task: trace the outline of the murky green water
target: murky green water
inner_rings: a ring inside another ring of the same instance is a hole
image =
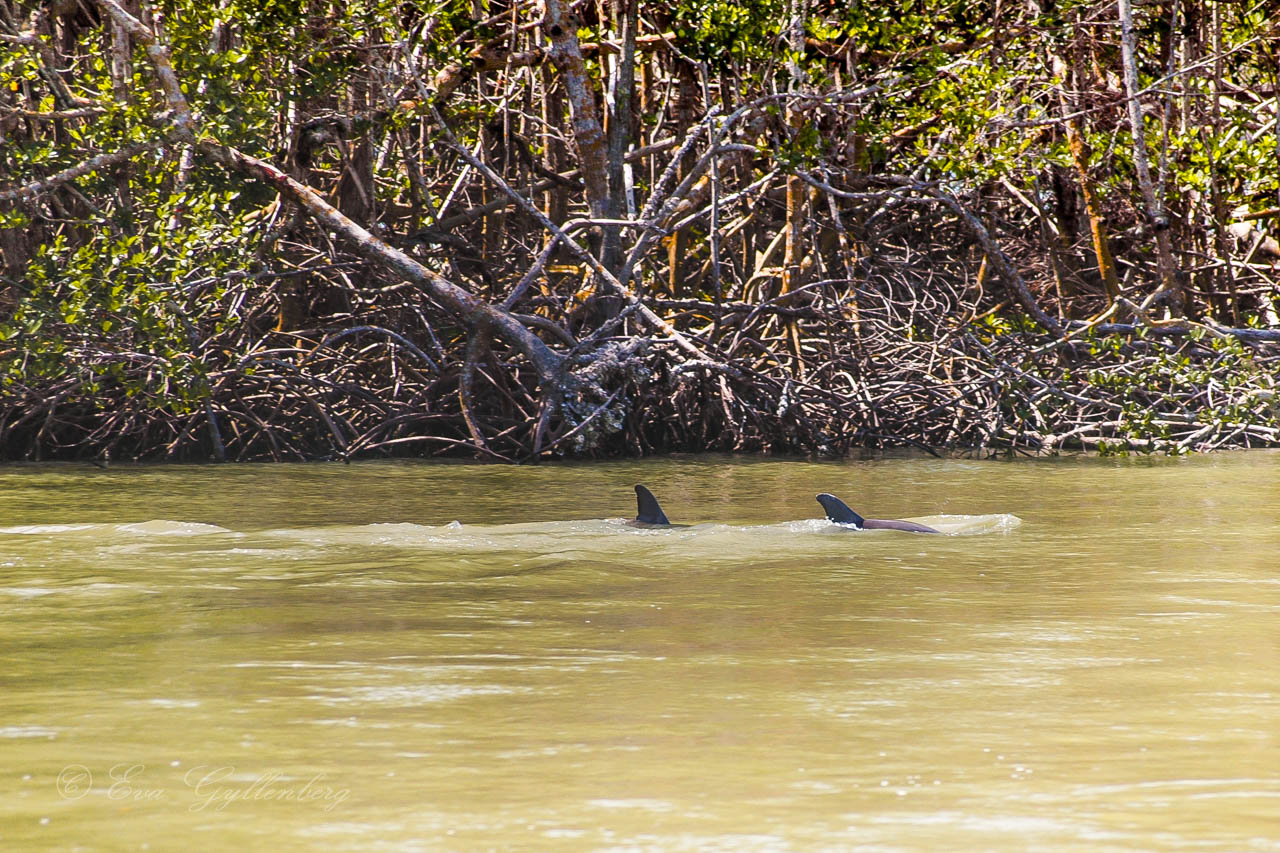
[[[1252,453],[1180,460],[964,462],[919,459],[821,464],[717,458],[533,468],[414,464],[131,468],[17,467],[0,469],[0,842],[2,850],[1068,850],[1280,850],[1280,454]],[[921,519],[954,535],[843,532],[818,519],[817,491],[834,491],[865,515]],[[617,520],[634,513],[632,483],[647,482],[681,530],[634,530]]]

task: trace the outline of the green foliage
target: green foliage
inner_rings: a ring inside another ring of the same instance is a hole
[[[206,363],[197,345],[236,319],[226,314],[220,300],[225,273],[241,268],[252,235],[241,217],[233,212],[234,194],[186,192],[167,196],[157,192],[140,195],[139,219],[152,224],[138,233],[126,234],[105,224],[98,226],[87,240],[74,246],[62,235],[41,247],[25,274],[23,299],[0,325],[0,340],[9,345],[0,361],[0,374],[6,387],[21,384],[34,387],[71,381],[74,388],[69,399],[91,402],[106,384],[119,385],[129,397],[142,396],[154,407],[177,414],[189,413],[208,392]],[[168,227],[181,219],[183,228]]]
[[[775,52],[777,39],[786,18],[785,0],[683,0],[673,10],[674,30],[682,45],[695,58],[705,61],[718,71],[723,71],[732,63],[766,58]]]
[[[1203,338],[1199,346],[1207,347],[1211,355],[1193,357],[1183,348],[1151,347],[1146,357],[1136,359],[1128,354],[1128,338],[1112,336],[1090,341],[1090,353],[1097,358],[1097,366],[1084,370],[1085,387],[1102,392],[1101,397],[1116,405],[1117,434],[1120,438],[1137,440],[1140,448],[1150,450],[1160,447],[1167,452],[1178,452],[1178,446],[1170,441],[1174,428],[1185,430],[1189,419],[1217,430],[1235,429],[1245,426],[1280,427],[1273,401],[1276,376],[1235,337]],[[1119,444],[1099,452],[1117,452]],[[1154,439],[1155,445],[1144,444]]]
[[[793,132],[782,144],[772,148],[769,152],[781,166],[794,168],[810,168],[828,152],[828,141],[822,138],[817,123],[807,117],[801,116],[798,125]]]

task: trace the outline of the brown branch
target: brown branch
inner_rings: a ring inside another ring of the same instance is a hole
[[[504,197],[472,208],[438,221],[434,226],[438,230],[447,231],[474,221],[494,212],[518,203],[509,197]],[[532,193],[541,192],[557,186],[569,185],[580,188],[581,169],[576,169],[557,174],[555,178],[537,182],[530,189]],[[630,152],[626,157],[626,162],[632,163],[639,162],[649,155],[667,150],[675,146],[676,140],[668,138]]]
[[[991,236],[988,230],[977,217],[948,192],[938,187],[919,183],[909,178],[893,177],[883,177],[894,185],[910,187],[941,202],[956,214],[976,241],[982,246],[988,262],[994,267],[1014,296],[1031,317],[1052,334],[1056,336],[1063,334],[1061,325],[1041,308],[1026,283],[1010,259]]]
[[[189,136],[194,134],[195,121],[172,64],[167,46],[160,42],[150,28],[125,10],[117,0],[94,0],[122,28],[144,46],[149,59],[158,77],[170,111],[170,121],[179,134]]]
[[[544,30],[551,43],[549,56],[559,71],[569,101],[571,122],[583,173],[587,199],[593,217],[604,218],[612,215],[610,200],[604,133],[595,102],[595,94],[589,80],[577,36],[579,18],[563,0],[543,0]]]
[[[265,182],[295,202],[328,228],[344,236],[362,257],[423,287],[434,299],[472,324],[485,321],[505,340],[528,357],[546,387],[558,386],[563,357],[554,352],[513,317],[423,266],[400,250],[386,244],[332,206],[313,189],[301,183],[272,164],[210,140],[201,140],[197,146],[200,151],[230,170]]]
[[[474,415],[473,394],[473,386],[478,360],[487,354],[489,345],[489,330],[485,324],[481,323],[473,327],[466,349],[465,359],[458,385],[458,398],[463,418],[476,449],[483,454],[504,461],[511,461],[491,449],[485,440],[483,431]]]
[[[0,190],[0,201],[18,201],[33,198],[72,181],[89,173],[122,163],[142,154],[160,147],[165,140],[150,140],[113,152],[99,155],[46,178],[9,190]]]

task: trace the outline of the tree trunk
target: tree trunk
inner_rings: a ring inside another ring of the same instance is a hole
[[[1177,316],[1185,315],[1184,295],[1176,276],[1169,232],[1170,220],[1163,204],[1163,187],[1155,185],[1151,177],[1147,151],[1145,126],[1141,104],[1131,0],[1117,0],[1122,33],[1122,53],[1123,75],[1127,96],[1127,105],[1133,140],[1133,160],[1148,222],[1155,236],[1160,287],[1147,301],[1162,292],[1169,294],[1172,312]]]

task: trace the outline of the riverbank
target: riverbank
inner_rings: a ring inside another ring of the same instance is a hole
[[[615,344],[631,351],[611,365],[607,400],[566,400],[538,449],[537,393],[493,354],[475,368],[470,393],[460,394],[465,366],[433,373],[421,363],[426,355],[384,327],[269,338],[233,361],[214,340],[204,353],[162,364],[154,357],[113,358],[110,353],[61,355],[71,369],[55,381],[27,384],[13,379],[0,395],[0,459],[278,461],[442,456],[520,462],[569,457],[600,458],[711,451],[838,457],[869,450],[904,447],[937,454],[978,451],[1048,454],[1064,451],[1179,453],[1280,445],[1276,387],[1280,356],[1275,346],[1208,334],[1096,335],[1089,331],[1063,338],[998,330],[998,320],[952,328],[950,313],[862,310],[856,323],[848,318],[849,298],[828,300],[821,292],[803,309],[793,309],[804,352],[820,354],[797,369],[765,359],[728,359],[719,367],[689,364],[669,342],[636,339]],[[195,387],[182,387],[167,372],[176,368],[192,374]]]

